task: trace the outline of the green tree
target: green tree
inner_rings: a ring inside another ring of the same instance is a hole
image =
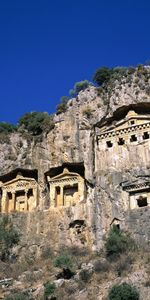
[[[74,86],[74,89],[71,89],[69,92],[70,96],[75,97],[79,94],[80,91],[84,91],[87,87],[88,89],[89,84],[90,86],[91,84],[88,80],[84,80],[82,81],[76,82]]]
[[[67,254],[65,253],[62,254],[57,257],[56,258],[54,261],[54,265],[55,267],[64,268],[72,268],[73,265],[71,257]]]
[[[48,297],[49,296],[53,294],[56,288],[55,284],[54,283],[46,282],[48,283],[44,284],[45,289],[44,290],[44,299],[46,300]]]
[[[20,127],[26,130],[32,134],[34,135],[38,135],[45,131],[46,132],[50,131],[53,127],[54,128],[53,116],[52,116],[45,112],[29,112],[31,113],[26,113],[20,118],[18,124],[19,122],[19,127]]]
[[[119,256],[120,256],[120,254],[127,252],[127,250],[133,249],[133,247],[135,247],[134,241],[126,234],[116,226],[114,225],[110,230],[105,245],[106,250],[106,254],[108,258],[115,258]]]
[[[17,126],[14,125],[6,122],[0,122],[0,133],[7,133],[5,134],[15,132],[17,130]]]
[[[112,70],[112,69],[105,66],[103,67],[102,67],[96,70],[96,71],[93,77],[93,81],[100,86],[101,85],[106,82],[108,82],[111,77],[113,71]]]
[[[126,283],[123,283],[119,285],[114,285],[111,289],[108,295],[108,300],[139,300],[139,292],[135,289],[137,288],[133,287],[130,285]]]

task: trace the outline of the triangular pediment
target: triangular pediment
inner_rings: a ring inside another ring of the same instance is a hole
[[[9,185],[14,184],[20,181],[23,182],[32,182],[30,181],[35,182],[35,179],[34,178],[30,178],[26,177],[28,178],[18,175],[16,178],[10,181],[3,183],[3,186],[5,186]]]
[[[71,172],[65,173],[64,172],[54,177],[50,178],[50,181],[54,181],[57,180],[55,181],[63,179],[67,179],[75,177],[79,177],[80,175],[77,173],[69,173]]]

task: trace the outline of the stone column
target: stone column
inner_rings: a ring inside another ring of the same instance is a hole
[[[137,206],[136,200],[134,195],[131,196],[130,194],[130,209],[134,209],[138,207]]]
[[[37,208],[38,205],[37,200],[37,187],[33,188],[33,197],[34,205],[32,206],[34,209]]]
[[[27,197],[28,190],[25,190],[25,205],[24,209],[25,207],[24,211],[28,211],[28,195]]]
[[[7,191],[4,189],[2,189],[2,194],[1,205],[1,209],[2,213],[5,213],[6,211],[6,204],[7,198],[6,200],[7,196]]]
[[[14,212],[16,208],[15,199],[15,192],[12,192],[12,205]]]
[[[150,205],[150,192],[148,192],[147,195],[147,203],[149,207]]]
[[[60,206],[65,206],[64,199],[64,186],[61,186],[60,189]]]
[[[49,182],[50,187],[50,191],[49,195],[50,199],[50,207],[55,207],[55,185]]]
[[[86,190],[85,187],[86,189],[85,185],[84,180],[82,177],[79,177],[78,180],[78,187],[79,201],[83,201],[84,200],[86,195],[84,194],[86,194]]]

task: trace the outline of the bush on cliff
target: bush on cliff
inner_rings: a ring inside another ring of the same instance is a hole
[[[72,260],[70,256],[68,254],[64,253],[60,254],[62,255],[57,256],[55,260],[54,261],[54,266],[60,268],[72,268],[73,266]]]
[[[54,128],[53,116],[45,112],[32,112],[30,113],[26,113],[20,118],[18,123],[20,128],[29,132],[34,135],[38,135],[44,132],[47,132]]]
[[[111,289],[108,295],[108,300],[139,300],[139,293],[136,289],[136,288],[126,283],[123,283],[119,285],[114,285]]]
[[[4,300],[28,300],[29,298],[29,297],[21,293],[14,293],[16,294],[12,294],[6,297]]]
[[[57,115],[63,113],[67,110],[67,103],[69,99],[67,96],[62,96],[60,100],[60,105],[59,103],[56,107],[56,113]]]
[[[18,129],[17,128],[15,125],[5,122],[0,122],[0,133],[5,133],[6,134],[14,132]]]
[[[72,97],[77,97],[77,96],[81,90],[82,91],[83,91],[90,85],[92,84],[87,80],[83,80],[83,81],[76,82],[74,85],[74,88],[69,91],[69,93],[70,97],[67,97],[68,96],[63,96],[60,98],[60,102],[56,107],[56,113],[57,115],[63,113],[67,111],[67,102],[68,102],[71,96]]]
[[[44,284],[44,300],[48,299],[48,296],[52,295],[54,292],[56,288],[55,284],[54,283],[46,282],[48,283]]]
[[[93,77],[93,81],[99,85],[99,86],[106,82],[108,82],[111,77],[112,73],[112,69],[109,68],[104,66],[105,67],[102,67],[96,70],[96,71]]]
[[[85,80],[77,82],[74,84],[74,88],[69,91],[70,96],[75,97],[79,94],[80,91],[84,91],[87,87],[88,89],[89,84],[90,86],[91,84],[88,80]]]
[[[8,259],[10,253],[10,249],[16,244],[18,244],[19,240],[19,235],[15,228],[14,227],[11,221],[8,217],[9,216],[4,216],[2,220],[0,222],[0,257],[2,261],[4,261]]]
[[[54,266],[62,269],[62,271],[57,274],[56,277],[58,279],[63,278],[68,280],[69,279],[76,274],[72,271],[73,265],[73,264],[71,256],[70,257],[67,253],[63,253],[57,257],[56,258],[54,261]]]
[[[128,235],[121,230],[116,226],[114,225],[110,230],[105,244],[106,252],[107,257],[111,259],[119,257],[121,254],[126,252],[129,250],[134,248],[135,246],[134,242],[129,235]]]

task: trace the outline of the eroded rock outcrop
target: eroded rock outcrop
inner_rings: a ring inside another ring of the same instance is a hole
[[[75,98],[68,101],[66,112],[55,116],[55,127],[51,130],[47,136],[31,138],[27,135],[19,133],[14,133],[9,136],[9,141],[1,141],[0,146],[1,157],[0,160],[0,174],[1,176],[17,168],[28,169],[36,169],[38,172],[38,210],[49,209],[51,199],[49,199],[49,186],[45,175],[52,168],[59,167],[66,163],[83,163],[85,169],[84,174],[86,189],[86,196],[82,202],[72,208],[64,208],[64,217],[63,226],[66,226],[66,219],[67,211],[70,210],[70,222],[78,219],[85,220],[88,227],[89,235],[89,245],[94,250],[99,249],[102,245],[102,238],[109,228],[112,221],[115,218],[122,220],[122,226],[126,226],[126,215],[130,208],[130,197],[134,191],[126,191],[122,184],[127,181],[131,184],[137,179],[149,180],[149,162],[150,152],[149,125],[142,125],[149,122],[150,103],[149,92],[150,71],[149,67],[143,67],[141,72],[140,68],[127,76],[123,76],[115,80],[105,89],[96,88],[92,86],[82,92]],[[142,120],[137,124],[130,124],[135,120]],[[144,191],[146,195],[150,188],[147,186]],[[140,189],[135,191],[138,195],[141,191]],[[101,143],[102,135],[106,136]],[[148,126],[141,129],[140,126]],[[146,200],[146,205],[150,202]],[[145,196],[141,193],[140,196]],[[139,138],[140,129],[141,133]]]

